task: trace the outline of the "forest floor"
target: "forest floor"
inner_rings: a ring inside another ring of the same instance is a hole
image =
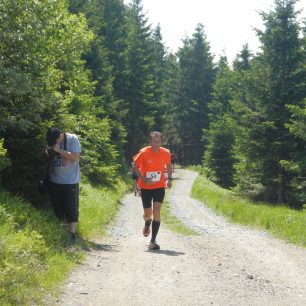
[[[105,238],[95,241],[96,246],[86,252],[86,262],[74,269],[66,283],[61,288],[61,293],[57,300],[48,300],[47,305],[106,305],[155,305],[244,305],[284,305],[297,306],[306,305],[306,249],[285,242],[272,237],[266,232],[232,224],[189,196],[192,186],[197,174],[187,170],[176,170],[174,187],[168,191],[168,200],[171,206],[171,212],[187,226],[197,231],[200,235],[186,236],[170,232],[162,223],[157,239],[162,249],[155,251],[148,250],[149,239],[142,236],[143,223],[141,199],[131,194],[126,195],[121,202],[121,207],[116,220],[109,228],[109,235]]]

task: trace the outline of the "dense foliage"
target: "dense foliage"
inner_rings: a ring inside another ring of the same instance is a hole
[[[261,42],[261,51],[254,56],[246,44],[231,66],[224,55],[216,63],[203,25],[198,23],[192,36],[184,38],[182,46],[175,54],[168,52],[162,40],[160,25],[152,29],[143,10],[141,0],[132,0],[128,6],[121,0],[48,0],[44,1],[26,0],[13,1],[0,0],[0,139],[5,140],[0,145],[0,169],[3,183],[13,191],[24,195],[37,203],[39,199],[36,189],[37,178],[44,174],[45,165],[42,152],[45,145],[45,134],[48,127],[56,125],[66,131],[76,133],[80,138],[83,150],[81,160],[82,177],[99,184],[114,183],[120,171],[125,169],[133,154],[146,144],[149,131],[158,130],[163,132],[165,145],[172,151],[176,151],[178,161],[183,165],[202,164],[208,177],[223,187],[232,188],[255,199],[287,203],[300,208],[306,199],[305,94],[305,30],[300,23],[300,13],[295,10],[296,0],[276,0],[273,11],[261,12],[264,29],[255,31]]]
[[[290,0],[286,1],[275,1],[275,10],[267,13],[261,12],[265,29],[256,31],[261,43],[262,52],[256,56],[252,56],[246,45],[235,61],[233,71],[220,67],[221,71],[216,80],[210,109],[212,110],[210,127],[207,132],[209,145],[204,158],[204,165],[208,168],[207,172],[215,182],[228,186],[232,184],[236,190],[253,198],[275,203],[288,203],[300,208],[305,201],[305,174],[305,140],[303,132],[305,121],[303,114],[305,107],[305,40],[301,35],[301,29],[297,17],[300,13],[295,11],[294,6],[297,1]],[[224,171],[219,171],[222,166]]]

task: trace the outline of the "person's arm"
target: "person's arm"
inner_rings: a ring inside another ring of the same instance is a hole
[[[170,189],[172,185],[172,167],[171,163],[169,164],[167,164],[167,175],[168,173],[167,181],[167,185]]]
[[[53,148],[54,152],[55,151],[65,158],[70,160],[73,161],[78,161],[80,157],[80,153],[76,153],[61,149],[59,144],[57,143],[56,143]]]
[[[134,173],[146,184],[148,185],[152,185],[153,184],[152,180],[145,177],[144,177],[136,165],[134,165],[133,168]]]

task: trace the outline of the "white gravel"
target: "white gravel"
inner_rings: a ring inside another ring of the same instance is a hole
[[[275,305],[302,306],[306,305],[306,249],[295,246],[273,238],[265,232],[231,224],[189,196],[192,185],[197,173],[185,170],[176,170],[176,182],[169,195],[172,213],[186,225],[199,232],[200,236],[184,236],[171,232],[162,224],[157,239],[162,249],[158,251],[148,251],[149,238],[142,237],[143,221],[141,199],[130,194],[122,199],[120,211],[116,220],[110,228],[108,237],[100,241],[96,241],[97,247],[88,251],[86,262],[74,270],[66,284],[62,288],[61,295],[58,300],[49,300],[48,305],[152,305],[156,306],[163,305],[251,305]]]

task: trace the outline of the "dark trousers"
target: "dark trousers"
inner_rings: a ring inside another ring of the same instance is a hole
[[[58,219],[62,221],[65,220],[70,223],[74,222],[78,222],[79,212],[79,184],[58,184],[50,182],[49,188],[49,192],[54,212]]]

